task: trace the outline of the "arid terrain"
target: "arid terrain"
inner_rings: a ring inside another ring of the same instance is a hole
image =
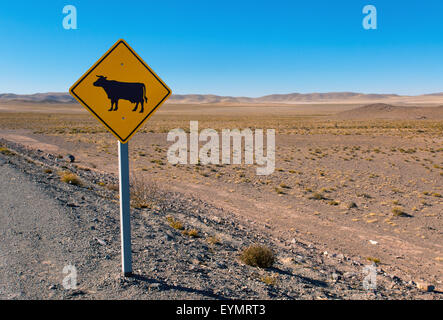
[[[178,97],[162,107],[129,142],[131,175],[135,180],[131,191],[136,194],[144,184],[150,185],[144,192],[155,194],[133,202],[135,213],[153,211],[159,200],[154,195],[173,193],[184,199],[196,199],[206,204],[213,212],[224,211],[223,219],[244,222],[246,231],[272,242],[280,263],[290,267],[296,276],[301,263],[287,252],[288,245],[302,243],[316,252],[314,269],[322,269],[321,265],[334,265],[337,271],[346,263],[354,263],[354,272],[373,262],[393,279],[401,279],[405,284],[400,291],[410,290],[412,297],[395,291],[394,285],[385,287],[381,298],[419,298],[440,299],[443,288],[443,109],[443,98],[437,94],[427,97],[413,97],[408,100],[390,96],[374,101],[365,96],[363,100],[355,98],[293,102],[289,104],[279,103],[276,97],[268,103],[242,103],[238,101],[231,103],[177,103]],[[68,170],[77,173],[117,176],[117,140],[78,104],[42,101],[0,100],[0,136],[3,148],[10,150],[29,148],[45,159],[50,155]],[[276,130],[276,170],[270,176],[256,176],[255,165],[170,165],[166,153],[171,143],[165,138],[171,129],[182,128],[188,132],[190,120],[199,122],[199,129],[211,128],[216,130],[227,129],[259,128]],[[115,188],[115,180],[94,178],[95,188],[111,191]],[[269,296],[250,294],[251,298],[295,298],[303,296],[301,288],[297,293]],[[365,296],[352,296],[351,290],[320,297],[355,298],[372,298]],[[174,218],[186,224],[191,217],[178,206]],[[434,293],[416,291],[416,285],[423,282],[434,285]],[[206,235],[204,223],[192,225],[201,233]],[[68,154],[75,155],[73,164],[63,164]],[[272,272],[271,277],[280,278],[280,283],[286,279],[282,274]],[[254,243],[253,236],[244,243]],[[118,262],[118,252],[113,258]]]

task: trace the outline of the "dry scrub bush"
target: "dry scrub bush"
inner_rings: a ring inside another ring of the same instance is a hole
[[[273,286],[277,284],[277,279],[276,277],[268,276],[262,276],[260,279],[262,282],[270,286]]]
[[[179,221],[174,219],[173,217],[169,216],[168,215],[167,219],[169,223],[169,225],[173,228],[177,230],[182,230],[184,229],[183,224]]]
[[[220,240],[215,236],[211,236],[207,238],[208,243],[212,245],[215,245],[220,244]]]
[[[410,215],[405,212],[404,211],[401,207],[396,207],[392,209],[392,212],[394,216],[401,217],[410,217]]]
[[[119,191],[119,185],[117,184],[105,184],[105,186],[108,190],[115,191]]]
[[[200,237],[199,232],[199,231],[195,229],[190,229],[192,230],[187,230],[183,231],[183,234],[193,238],[198,238]]]
[[[3,147],[0,147],[0,153],[4,155],[15,155],[15,153],[11,151],[7,148]]]
[[[133,173],[131,176],[131,184],[130,189],[131,201],[131,205],[136,208],[151,208],[159,201],[160,197],[160,193],[158,188],[155,182],[151,181],[149,183],[141,177],[137,177],[137,175]]]
[[[376,264],[380,264],[380,260],[379,258],[371,257],[369,257],[365,258],[369,261],[370,261]]]
[[[73,173],[72,173],[68,171],[65,171],[60,173],[60,177],[61,181],[66,183],[78,186],[81,186],[82,184],[82,183],[79,177]]]
[[[316,192],[312,194],[313,195],[309,197],[309,199],[316,200],[325,200],[325,197],[320,193]]]
[[[263,268],[270,268],[274,264],[275,260],[275,256],[273,252],[269,248],[262,246],[254,245],[245,249],[240,256],[240,260],[244,263],[251,266]]]

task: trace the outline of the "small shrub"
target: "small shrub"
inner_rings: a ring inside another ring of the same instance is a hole
[[[148,182],[142,178],[137,177],[137,175],[133,173],[132,176],[130,189],[131,193],[131,203],[133,207],[138,208],[152,208],[156,203],[159,199],[160,194],[157,185],[152,181]]]
[[[274,188],[274,189],[277,194],[285,194],[285,192],[281,189],[277,187]]]
[[[183,234],[193,238],[197,238],[200,237],[199,234],[198,230],[194,229],[190,229],[192,230],[187,230],[183,231]]]
[[[60,174],[61,181],[66,183],[78,186],[81,186],[82,184],[82,183],[79,177],[73,173],[66,171]]]
[[[370,257],[365,258],[369,261],[374,262],[372,263],[378,264],[380,263],[380,259],[379,258],[371,257]]]
[[[11,151],[7,148],[3,147],[0,147],[0,153],[4,155],[15,155],[15,153]]]
[[[276,277],[268,276],[262,276],[260,279],[261,281],[267,285],[272,286],[276,285],[277,281],[277,278]]]
[[[108,190],[115,191],[119,191],[119,185],[117,184],[107,184],[106,187]]]
[[[313,195],[309,197],[309,199],[318,200],[323,200],[325,199],[323,195],[320,193],[316,192],[312,194]]]
[[[275,256],[273,252],[269,248],[262,246],[254,245],[245,249],[240,256],[240,260],[244,263],[251,266],[263,268],[270,268],[274,264],[275,260]]]
[[[208,243],[212,245],[215,245],[220,244],[220,240],[216,237],[215,236],[211,236],[207,238]]]
[[[356,203],[354,202],[350,202],[348,203],[347,203],[346,207],[349,209],[353,208],[357,208],[358,207]]]
[[[410,215],[403,211],[403,209],[399,207],[396,207],[392,209],[392,212],[394,216],[401,217],[410,217]]]
[[[165,164],[162,160],[156,159],[152,160],[149,162],[160,165],[165,165]]]
[[[181,222],[177,220],[176,220],[172,217],[168,216],[167,219],[169,223],[169,225],[173,228],[177,230],[183,230],[184,228]]]

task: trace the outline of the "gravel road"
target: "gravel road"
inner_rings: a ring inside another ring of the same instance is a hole
[[[37,299],[54,297],[58,287],[62,288],[63,278],[71,274],[70,270],[64,275],[63,268],[70,265],[88,265],[87,261],[89,246],[84,240],[91,237],[84,228],[80,226],[69,206],[64,206],[54,199],[45,187],[34,182],[30,176],[5,164],[5,161],[0,161],[0,174],[3,182],[0,186],[1,201],[0,212],[0,298]],[[82,293],[72,291],[67,294],[77,294]]]
[[[0,250],[1,254],[0,271],[1,298],[38,298],[48,291],[48,288],[57,277],[54,267],[69,263],[75,256],[70,249],[75,247],[64,245],[76,241],[70,237],[79,233],[73,232],[75,229],[69,217],[69,211],[48,196],[44,189],[35,184],[28,176],[4,164],[0,166],[0,174],[3,182],[0,186],[1,201],[0,214]]]
[[[441,299],[441,293],[420,291],[414,283],[408,283],[384,271],[381,266],[377,266],[377,284],[375,290],[366,290],[363,286],[365,264],[363,259],[322,252],[309,243],[303,243],[294,238],[290,241],[274,238],[271,232],[258,231],[250,221],[237,220],[230,212],[189,196],[165,190],[157,190],[155,207],[131,210],[134,271],[134,277],[124,279],[120,274],[120,237],[117,192],[114,188],[106,188],[117,183],[116,177],[93,170],[84,170],[51,154],[29,149],[0,139],[0,146],[9,152],[0,152],[0,243],[0,299],[414,299]],[[271,248],[276,254],[277,260],[273,268],[261,269],[245,265],[238,260],[241,250],[252,244],[260,244]],[[66,289],[62,284],[67,275],[62,270],[69,265],[75,266],[77,273],[77,287]],[[180,221],[187,230],[198,229],[199,237],[193,238],[169,226],[168,216]],[[62,182],[58,174],[63,169],[76,174],[82,181],[80,186]],[[218,244],[207,240],[218,238]]]

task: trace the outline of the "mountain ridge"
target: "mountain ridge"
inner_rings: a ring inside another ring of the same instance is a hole
[[[272,94],[259,97],[229,96],[223,96],[211,94],[174,94],[168,99],[168,103],[187,104],[191,103],[195,104],[234,103],[252,103],[256,104],[265,103],[285,103],[289,104],[298,103],[332,102],[337,101],[351,102],[370,101],[383,101],[391,99],[437,98],[443,97],[443,93],[435,93],[412,96],[393,94],[385,94],[348,92],[296,93],[284,94]],[[59,92],[49,92],[47,93],[23,94],[6,93],[0,94],[0,102],[6,103],[11,102],[36,103],[58,104],[71,103],[77,102],[69,93]]]

